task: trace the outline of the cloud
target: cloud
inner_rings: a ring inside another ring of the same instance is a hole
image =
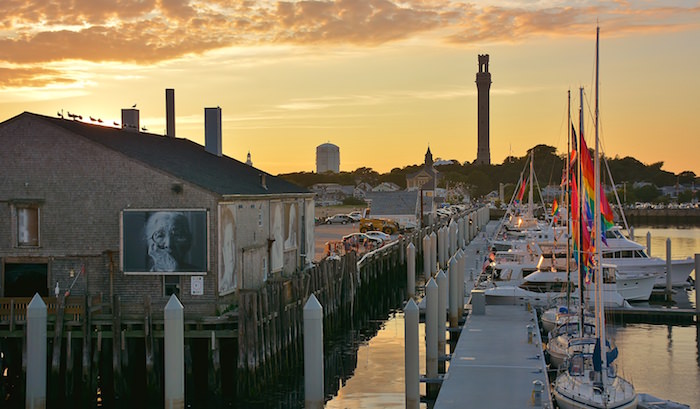
[[[66,76],[61,72],[57,70],[49,69],[38,67],[28,67],[14,68],[0,67],[0,89],[5,88],[31,88],[42,87],[51,84],[71,83],[75,80]]]
[[[592,26],[598,18],[608,34],[623,35],[630,32],[698,29],[700,7],[689,2],[653,0],[642,2],[611,0],[601,2],[556,0],[531,2],[520,0],[497,0],[466,3],[447,0],[307,0],[295,1],[249,0],[4,0],[0,4],[0,63],[22,66],[13,79],[6,69],[0,79],[0,86],[6,87],[31,81],[35,84],[69,81],[70,77],[59,72],[40,71],[31,67],[69,60],[128,63],[148,65],[232,47],[289,46],[311,46],[316,49],[343,46],[366,48],[415,38],[422,35],[449,44],[479,44],[485,42],[521,42],[532,36],[570,36],[589,35]]]

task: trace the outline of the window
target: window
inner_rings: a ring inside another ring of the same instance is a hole
[[[39,208],[36,206],[25,206],[21,207],[17,207],[17,245],[23,247],[35,247],[39,246]]]
[[[170,275],[163,275],[164,291],[164,295],[168,297],[174,294],[179,298],[180,296],[180,276]]]

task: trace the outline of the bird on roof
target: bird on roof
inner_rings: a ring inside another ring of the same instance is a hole
[[[147,129],[144,125],[141,129],[143,131],[147,131]]]
[[[63,116],[62,112],[57,112],[58,117],[63,118]]]
[[[94,117],[90,116],[89,118],[91,119],[89,120],[95,122],[96,120]]]
[[[133,103],[132,108],[136,108],[137,104],[134,104]]]
[[[98,123],[102,123],[104,121],[100,118],[98,118],[97,121]]]

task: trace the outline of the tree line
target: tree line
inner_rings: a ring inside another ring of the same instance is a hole
[[[559,154],[555,147],[539,144],[528,150],[527,154],[521,157],[508,156],[501,164],[480,165],[452,160],[452,164],[435,166],[440,173],[438,187],[459,186],[467,189],[473,198],[479,198],[493,191],[498,191],[501,183],[505,185],[505,198],[510,196],[521,177],[527,177],[529,170],[525,168],[530,152],[534,150],[534,171],[540,187],[560,184],[567,159],[566,154]],[[659,202],[668,201],[661,195],[660,186],[680,186],[697,185],[700,181],[693,171],[686,171],[676,174],[662,169],[664,162],[658,162],[647,165],[632,157],[605,158],[613,178],[618,187],[620,198],[623,202],[632,203],[637,201],[648,202]],[[381,174],[368,167],[361,167],[351,172],[344,171],[337,173],[328,172],[320,174],[313,172],[300,172],[281,174],[279,176],[293,183],[307,188],[318,183],[333,183],[356,186],[363,182],[373,186],[383,182],[392,182],[405,190],[407,176],[417,172],[422,168],[423,164],[395,168],[387,173]],[[679,193],[679,202],[690,201],[697,193],[683,189]],[[609,177],[606,172],[602,177],[603,183],[610,186]],[[634,187],[634,183],[644,183],[643,186]],[[624,186],[624,193],[619,189],[620,185]],[[601,165],[604,170],[607,166]]]

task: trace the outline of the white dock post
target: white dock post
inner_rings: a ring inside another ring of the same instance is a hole
[[[698,284],[698,280],[700,271],[700,254],[696,253],[695,256],[695,277],[694,284],[695,292],[695,296],[696,312],[700,313],[700,291],[699,293],[700,288]]]
[[[28,409],[42,409],[46,407],[47,371],[47,307],[37,292],[27,307],[26,315],[27,321],[26,327],[27,331],[26,339],[27,347],[26,386],[25,407]]]
[[[462,249],[466,247],[465,225],[465,219],[463,216],[459,218],[458,225],[458,233],[459,247]]]
[[[426,378],[431,379],[436,379],[438,374],[437,358],[438,350],[437,330],[438,312],[438,285],[432,277],[426,286],[425,334],[426,342]],[[436,395],[436,387],[429,382],[426,387],[427,395],[430,397]]]
[[[324,373],[323,350],[323,310],[321,305],[313,293],[308,299],[303,309],[303,315],[304,368],[305,394],[305,408],[312,409],[322,409],[324,406]]]
[[[427,234],[422,238],[423,256],[423,267],[425,280],[427,284],[427,282],[431,276],[431,262],[432,256],[431,254],[432,250],[431,237]]]
[[[457,231],[458,229],[457,224],[453,218],[449,224],[449,229],[448,227],[449,235],[449,252],[448,257],[454,256],[457,250],[457,244],[458,246],[457,237]]]
[[[419,362],[419,346],[418,342],[419,324],[419,308],[411,297],[404,308],[405,326],[405,382],[406,404],[406,409],[418,409],[420,405],[420,385]]]
[[[666,296],[668,301],[672,300],[671,299],[672,285],[672,270],[671,247],[671,239],[667,237],[666,244]]]
[[[651,256],[651,233],[649,232],[647,232],[646,237],[647,254],[650,258]]]
[[[436,279],[438,286],[438,309],[437,307],[438,315],[437,326],[438,356],[438,371],[441,373],[445,373],[445,363],[440,361],[439,358],[445,354],[446,338],[446,325],[447,307],[450,284],[448,281],[448,277],[442,269],[437,274]]]
[[[463,317],[464,311],[465,285],[465,281],[466,259],[464,251],[460,248],[457,253],[457,270],[458,274],[457,283],[457,294],[458,310],[457,312],[458,320]]]
[[[433,277],[437,272],[437,236],[434,230],[430,235],[430,245],[431,243],[430,258],[431,266],[430,273]]]
[[[438,231],[438,236],[437,234],[438,241],[437,245],[438,249],[439,268],[444,268],[446,265],[446,261],[445,257],[446,251],[446,242],[445,238],[446,236],[444,227],[441,227]]]
[[[635,227],[631,226],[629,228],[629,235],[630,240],[634,241],[634,228]]]
[[[449,281],[450,279],[449,288],[449,316],[450,328],[456,328],[458,325],[458,291],[459,285],[458,280],[459,274],[457,270],[459,265],[454,257],[450,259],[449,266]]]
[[[415,295],[415,282],[416,272],[415,273],[416,256],[415,258],[416,249],[412,242],[406,247],[407,263],[407,278],[408,296],[411,297]]]
[[[165,405],[165,409],[181,409],[185,407],[185,376],[184,353],[184,307],[173,293],[164,309],[164,343]]]

